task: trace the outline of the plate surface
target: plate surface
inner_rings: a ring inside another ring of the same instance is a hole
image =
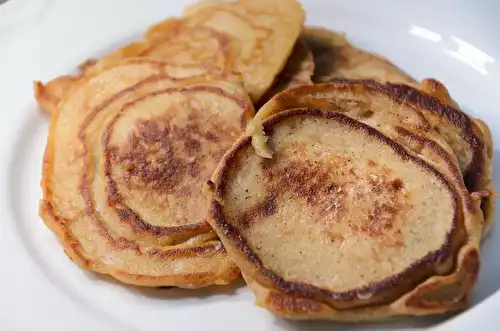
[[[166,17],[180,14],[181,10],[189,1],[138,0],[87,0],[75,1],[53,0],[10,0],[0,6],[0,147],[2,159],[0,163],[0,214],[2,218],[0,225],[0,330],[138,330],[178,328],[185,330],[318,330],[414,330],[432,328],[436,330],[469,330],[479,325],[482,330],[498,330],[495,316],[500,305],[500,267],[500,227],[495,227],[482,245],[483,257],[481,275],[472,297],[473,308],[458,315],[446,318],[408,319],[391,323],[359,325],[335,325],[331,323],[294,323],[277,319],[253,304],[253,296],[241,282],[227,288],[213,288],[190,292],[174,289],[143,289],[122,285],[110,279],[79,269],[66,257],[53,234],[44,226],[37,213],[41,192],[39,186],[42,159],[49,118],[38,110],[33,99],[31,82],[36,79],[47,80],[59,74],[69,72],[82,60],[100,55],[140,36],[147,26]],[[349,39],[362,48],[383,54],[418,79],[436,77],[448,86],[453,97],[471,114],[485,120],[492,129],[496,147],[500,146],[500,64],[500,24],[495,13],[500,13],[500,1],[396,1],[304,0],[308,23],[347,32]],[[495,185],[500,188],[500,177],[495,172]],[[496,149],[495,164],[500,164],[500,155]]]

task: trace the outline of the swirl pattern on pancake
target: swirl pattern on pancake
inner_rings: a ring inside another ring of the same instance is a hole
[[[222,75],[213,74],[202,68],[172,66],[162,62],[143,59],[131,59],[119,65],[88,76],[64,99],[52,118],[43,165],[41,215],[47,226],[56,233],[68,256],[82,267],[113,276],[126,283],[147,286],[173,286],[193,288],[215,284],[226,284],[238,276],[239,270],[228,257],[224,248],[206,221],[206,203],[202,193],[202,184],[211,174],[223,153],[242,132],[244,124],[254,114],[252,104],[242,86],[240,76],[232,73]]]
[[[300,33],[304,20],[304,13],[299,3],[295,0],[268,1],[264,0],[240,0],[233,2],[216,1],[189,7],[182,18],[165,20],[150,28],[147,32],[144,40],[134,42],[105,56],[90,71],[98,70],[130,57],[145,57],[168,61],[173,64],[202,66],[221,71],[232,70],[242,73],[244,86],[253,101],[257,102],[268,89],[285,64]],[[55,108],[60,100],[60,96],[71,90],[73,84],[68,84],[67,80],[60,82],[56,79],[45,85],[35,81],[35,95],[40,105],[49,112]],[[76,81],[80,78],[75,76]]]
[[[275,109],[261,109],[262,128],[267,136],[266,142],[272,151],[272,159],[261,158],[252,147],[251,140],[257,136],[241,138],[225,154],[213,176],[210,185],[211,216],[208,221],[216,231],[256,297],[259,305],[282,317],[301,320],[324,319],[353,322],[382,319],[402,315],[424,315],[464,309],[479,272],[479,243],[483,224],[477,203],[472,202],[463,182],[456,157],[445,143],[426,132],[426,120],[417,109],[404,103],[375,82],[347,82],[297,87],[280,93],[273,100]],[[313,93],[299,93],[306,90]]]

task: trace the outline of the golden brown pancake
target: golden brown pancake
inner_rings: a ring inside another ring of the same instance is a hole
[[[350,44],[343,34],[322,28],[310,27],[306,27],[303,31],[301,35],[312,52],[314,57],[315,69],[313,80],[316,83],[327,82],[335,78],[358,79],[372,79],[381,82],[388,82],[403,83],[415,86],[419,86],[416,81],[400,69],[385,58],[381,56],[361,50]]]
[[[402,137],[405,130],[399,129],[395,132],[392,123],[402,123],[404,127],[424,138],[433,141],[441,151],[437,156],[446,155],[445,160],[455,159],[452,164],[458,163],[458,172],[453,176],[457,182],[463,182],[459,177],[464,177],[466,188],[471,192],[481,192],[482,197],[476,198],[482,202],[486,231],[490,228],[493,220],[494,199],[490,198],[492,187],[492,168],[491,159],[488,155],[488,143],[476,122],[469,117],[459,109],[443,104],[437,99],[407,85],[381,84],[371,80],[363,80],[357,81],[341,79],[336,79],[333,83],[316,85],[311,87],[306,86],[294,88],[278,94],[262,107],[247,129],[249,136],[259,132],[259,122],[271,114],[287,109],[291,109],[299,107],[319,107],[337,110],[340,106],[331,98],[342,99],[343,103],[349,105],[355,118],[380,130],[394,139],[417,139],[408,135]],[[265,146],[265,142],[261,135],[254,137],[253,143],[261,156],[271,157]],[[377,109],[377,105],[386,102],[392,105],[392,101],[396,102],[397,108],[385,110],[381,113]],[[390,125],[389,132],[383,130],[386,125]],[[401,109],[408,109],[404,114]],[[416,147],[421,148],[420,142]],[[369,116],[364,116],[367,111]],[[432,157],[432,152],[427,157]],[[418,109],[417,113],[412,109]]]
[[[131,59],[119,65],[85,77],[61,103],[52,117],[44,160],[42,181],[43,197],[40,207],[40,214],[46,224],[58,237],[68,256],[80,266],[101,273],[108,274],[126,283],[147,286],[173,286],[194,288],[215,284],[226,284],[238,276],[239,271],[206,221],[206,202],[202,195],[202,184],[210,176],[224,152],[242,132],[244,124],[253,114],[252,104],[243,88],[240,76],[229,73],[223,75],[213,74],[202,68],[174,67],[162,62],[145,59]]]
[[[210,222],[257,297],[258,304],[283,317],[295,319],[330,319],[344,321],[374,320],[399,315],[419,315],[439,313],[463,308],[477,276],[479,264],[478,242],[482,225],[463,215],[466,208],[455,185],[422,157],[379,131],[346,115],[352,106],[338,102],[345,112],[314,108],[297,108],[280,112],[264,121],[263,127],[273,159],[260,158],[252,146],[250,137],[243,137],[225,154],[212,178],[210,185]],[[380,102],[380,109],[391,106]]]
[[[168,19],[150,28],[146,34],[144,40],[132,43],[106,56],[98,62],[92,70],[99,70],[129,57],[147,57],[167,61],[174,65],[194,65],[221,71],[232,70],[242,73],[245,88],[254,102],[258,101],[271,85],[283,67],[299,35],[304,19],[304,13],[299,3],[295,0],[279,0],[275,1],[255,0],[240,0],[233,2],[210,2],[210,6],[204,5],[198,8],[194,6],[181,19]],[[61,90],[69,91],[72,84],[59,85],[57,79],[44,85],[37,82],[35,88],[35,95],[44,109],[48,111],[55,108],[60,98]]]
[[[272,114],[296,108],[319,108],[342,113],[356,120],[375,128],[407,149],[417,154],[445,175],[459,192],[466,208],[463,212],[475,222],[482,224],[483,219],[476,209],[464,182],[457,158],[451,148],[439,134],[432,129],[420,111],[416,108],[397,101],[393,96],[383,91],[383,86],[373,81],[356,81],[345,80],[332,83],[326,83],[293,88],[278,94],[265,105],[259,111],[247,128],[247,134],[253,136],[252,143],[258,155],[269,158],[273,157],[262,131],[260,122]]]

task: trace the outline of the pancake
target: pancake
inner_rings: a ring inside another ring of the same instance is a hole
[[[233,70],[242,73],[245,88],[253,101],[257,102],[268,89],[283,67],[298,37],[304,21],[304,13],[299,3],[294,0],[267,1],[263,0],[241,0],[233,2],[211,2],[202,6],[192,6],[181,19],[168,19],[150,28],[143,40],[135,42],[109,54],[97,62],[93,69],[97,71],[130,57],[147,57],[166,61],[176,65],[192,65],[210,68],[217,71]],[[41,106],[48,111],[54,110],[60,100],[61,90],[70,91],[72,85],[64,81],[64,86],[57,78],[45,85],[35,81],[35,95]],[[74,77],[77,82],[79,77]]]
[[[487,231],[491,226],[493,219],[493,199],[489,192],[492,188],[492,165],[482,133],[476,128],[477,123],[460,110],[443,104],[433,97],[406,85],[381,84],[371,80],[352,80],[338,79],[329,84],[321,84],[310,87],[305,86],[294,88],[278,94],[261,108],[247,129],[247,135],[255,135],[252,142],[262,157],[272,156],[266,148],[264,137],[260,133],[259,122],[272,114],[283,110],[301,107],[317,107],[343,111],[342,104],[350,107],[350,116],[372,126],[411,148],[422,149],[420,143],[412,147],[413,143],[404,140],[426,140],[431,142],[423,145],[435,144],[439,152],[428,152],[427,159],[434,158],[434,165],[437,159],[444,155],[443,166],[453,168],[451,176],[456,184],[462,186],[465,179],[465,187],[471,192],[482,192],[481,202],[485,223],[484,230]],[[385,102],[389,105],[385,110],[379,106]],[[404,133],[408,130],[414,134]],[[395,128],[402,125],[403,129]]]
[[[43,198],[40,205],[40,213],[45,223],[58,237],[68,256],[81,267],[112,276],[126,283],[145,286],[172,286],[194,288],[215,284],[226,284],[239,275],[239,270],[230,259],[221,243],[206,221],[206,203],[202,193],[202,184],[211,174],[224,152],[243,131],[244,123],[254,114],[252,104],[242,86],[241,76],[232,73],[214,74],[202,68],[176,67],[162,62],[145,59],[131,59],[119,65],[85,77],[61,103],[52,117],[44,160],[42,182]],[[191,78],[178,78],[187,75]]]
[[[269,159],[259,157],[252,146],[250,137],[241,138],[223,157],[209,184],[210,222],[257,297],[258,304],[283,317],[297,319],[331,319],[343,321],[373,320],[398,315],[420,315],[444,312],[463,308],[477,276],[479,260],[478,243],[482,226],[465,215],[466,207],[453,183],[419,155],[373,128],[336,110],[300,107],[282,111],[264,121],[263,125],[273,157]]]
[[[301,35],[313,54],[315,65],[315,69],[313,80],[316,83],[320,83],[327,82],[335,78],[358,79],[372,79],[381,82],[388,82],[403,83],[415,86],[419,84],[411,77],[392,63],[382,56],[367,52],[359,49],[350,44],[343,34],[322,28],[310,27],[306,27],[303,31]]]

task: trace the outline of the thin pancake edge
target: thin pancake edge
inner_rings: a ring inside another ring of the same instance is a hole
[[[433,167],[378,131],[345,115],[327,110],[307,108],[283,111],[264,121],[263,126],[274,152],[272,160],[259,158],[252,149],[250,136],[240,139],[224,156],[212,178],[211,216],[209,222],[219,235],[230,255],[242,270],[248,282],[254,281],[287,297],[295,298],[305,304],[316,302],[326,305],[341,315],[347,315],[356,309],[371,309],[377,307],[391,306],[428,280],[433,279],[433,290],[445,285],[444,277],[462,277],[459,255],[466,249],[478,249],[474,237],[464,225],[460,198],[452,185]],[[457,309],[445,304],[434,309],[390,309],[389,315],[424,314]],[[358,209],[367,208],[367,224],[351,224],[347,216],[360,201],[364,201]],[[376,168],[377,159],[372,159],[378,152],[389,168]],[[442,205],[430,208],[435,193],[441,195]],[[395,195],[387,201],[375,199],[375,195]],[[472,274],[473,279],[460,294],[468,293],[475,280]],[[354,145],[365,153],[349,154]],[[427,225],[433,234],[433,240],[425,235]],[[380,219],[377,210],[381,207],[387,214]],[[373,220],[382,221],[383,225],[379,228],[374,225]],[[376,313],[368,319],[375,319],[384,315]],[[418,176],[429,177],[416,184]],[[412,242],[424,239],[417,247]],[[353,268],[357,265],[364,265],[363,270]],[[339,129],[348,137],[339,137]],[[363,194],[375,194],[372,200]],[[332,319],[343,320],[335,315],[330,315]],[[433,217],[441,217],[440,222],[435,222]],[[399,257],[407,262],[399,264]],[[327,160],[317,155],[328,155]],[[373,257],[372,249],[379,251]],[[259,304],[263,297],[257,295]],[[429,252],[421,245],[428,245]],[[345,258],[351,265],[342,262]],[[395,269],[388,267],[392,263]]]

